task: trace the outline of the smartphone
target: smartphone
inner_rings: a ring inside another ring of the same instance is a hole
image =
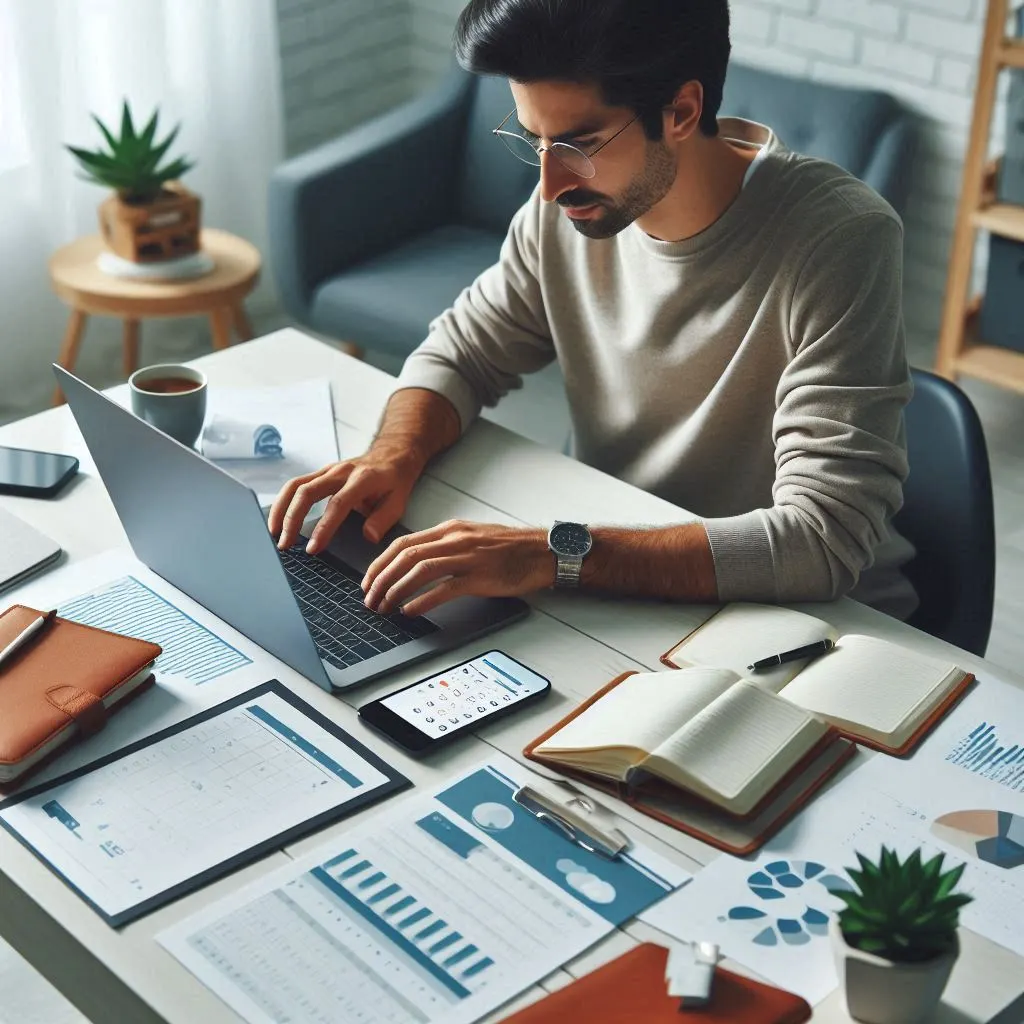
[[[494,650],[423,679],[363,706],[358,712],[363,721],[414,756],[424,755],[483,723],[493,721],[543,697],[550,691],[550,681],[502,652]]]
[[[52,497],[75,475],[79,467],[79,460],[73,456],[5,447],[0,447],[0,493],[34,497]]]

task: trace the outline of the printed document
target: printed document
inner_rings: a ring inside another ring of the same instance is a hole
[[[314,1024],[351,1019],[366,1024],[464,1024],[486,1015],[688,880],[689,874],[648,849],[635,845],[623,858],[610,861],[589,853],[512,801],[513,791],[532,774],[512,760],[496,753],[482,765],[431,794],[408,797],[387,812],[239,892],[203,910],[158,936],[158,941],[250,1024]]]
[[[339,458],[330,383],[325,379],[314,379],[288,385],[240,389],[210,386],[208,400],[208,418],[216,414],[247,423],[274,425],[282,437],[283,458],[217,460],[217,464],[256,493],[261,506],[270,506],[283,484],[292,478],[318,470]]]
[[[71,775],[0,804],[0,821],[114,924],[121,924],[207,882],[260,853],[279,848],[299,835],[404,785],[406,780],[278,684],[266,685]]]

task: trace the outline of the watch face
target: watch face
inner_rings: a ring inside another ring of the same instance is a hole
[[[561,555],[574,556],[582,556],[588,553],[592,545],[592,540],[589,530],[582,524],[567,522],[561,522],[552,527],[549,536],[549,544],[554,552]]]

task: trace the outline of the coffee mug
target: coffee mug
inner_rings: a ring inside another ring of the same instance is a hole
[[[192,447],[200,435],[206,414],[207,378],[202,372],[191,367],[178,364],[159,364],[136,370],[129,379],[132,412],[137,416],[186,446]]]

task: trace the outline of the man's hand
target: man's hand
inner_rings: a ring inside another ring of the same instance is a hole
[[[366,607],[385,615],[399,608],[408,616],[421,615],[454,598],[464,596],[494,597],[523,595],[553,585],[555,573],[555,560],[548,547],[546,531],[458,521],[450,521],[424,531],[403,536],[394,542],[370,565],[362,582]]]
[[[377,437],[365,455],[331,464],[318,471],[289,481],[274,502],[268,521],[270,532],[279,537],[278,546],[284,549],[295,543],[304,520],[315,503],[329,497],[327,508],[311,535],[307,549],[311,555],[323,550],[351,511],[358,511],[365,516],[364,537],[376,544],[404,513],[411,491],[431,458],[453,443],[459,437],[460,421],[454,406],[443,396],[425,389],[409,388],[395,392],[389,400]]]
[[[376,446],[363,456],[330,464],[319,471],[293,479],[285,485],[273,504],[268,521],[270,532],[279,538],[277,546],[283,550],[295,543],[303,523],[313,505],[324,498],[331,497],[324,512],[312,533],[307,548],[311,555],[323,550],[350,512],[356,510],[366,516],[364,535],[375,544],[399,519],[404,511],[411,492],[422,470],[421,462],[393,449]]]

